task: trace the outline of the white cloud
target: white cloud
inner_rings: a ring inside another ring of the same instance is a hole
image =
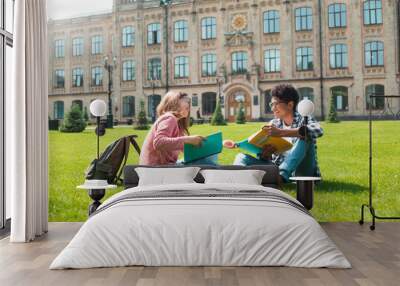
[[[49,19],[62,19],[89,15],[96,14],[106,13],[112,11],[113,0],[47,0],[47,13]]]

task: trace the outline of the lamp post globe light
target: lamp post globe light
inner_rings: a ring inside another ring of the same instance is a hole
[[[113,71],[116,67],[116,57],[113,57],[113,62],[109,64],[109,59],[107,55],[104,59],[104,67],[108,72],[109,79],[108,86],[108,105],[107,124],[107,128],[113,128],[113,122],[112,105],[112,101],[111,96],[113,84]]]
[[[310,100],[306,98],[305,98],[299,102],[297,108],[297,109],[299,113],[304,119],[302,126],[300,128],[300,133],[306,140],[306,135],[307,129],[308,119],[313,113],[315,108],[313,102]]]
[[[95,132],[97,136],[97,159],[99,159],[99,136],[101,136],[105,134],[105,132],[104,128],[101,128],[100,123],[100,117],[104,116],[106,113],[107,108],[106,104],[103,100],[97,99],[91,103],[89,108],[92,115],[96,117],[97,122],[97,126]]]

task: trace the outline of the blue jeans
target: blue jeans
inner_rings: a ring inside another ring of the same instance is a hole
[[[184,160],[179,160],[177,161],[177,165],[218,165],[218,154],[214,154],[216,155],[213,155],[203,158],[193,161],[186,163],[182,161]]]
[[[293,174],[297,176],[314,176],[316,169],[316,160],[315,147],[312,142],[302,140],[298,140],[294,145],[288,152],[283,162],[279,166],[279,170],[281,176],[285,182],[289,182],[289,179]],[[240,165],[244,166],[253,165],[260,165],[271,164],[271,161],[253,157],[247,154],[239,153],[235,158],[233,165]]]

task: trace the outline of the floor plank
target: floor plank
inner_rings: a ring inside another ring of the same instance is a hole
[[[309,286],[326,285],[383,286],[399,285],[397,276],[400,271],[400,223],[390,222],[382,222],[377,225],[377,229],[373,232],[369,230],[368,225],[360,226],[355,223],[325,223],[321,224],[330,237],[344,253],[352,264],[353,269],[314,269],[279,267],[129,267],[77,270],[65,270],[49,271],[48,267],[57,254],[62,250],[80,228],[81,223],[49,223],[49,233],[29,244],[9,243],[8,238],[0,240],[0,285],[4,286],[31,285],[52,285],[63,286],[82,285],[86,286],[95,285],[173,286],[191,285],[196,286],[236,286],[301,285]]]

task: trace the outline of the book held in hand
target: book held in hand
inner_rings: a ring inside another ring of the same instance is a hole
[[[274,152],[279,154],[287,151],[291,149],[293,145],[287,140],[281,137],[277,137],[268,135],[266,130],[262,129],[261,130],[251,135],[251,136],[244,140],[236,143],[238,147],[248,152],[256,154],[261,154],[263,149],[267,145],[271,145],[277,150]]]
[[[202,142],[201,146],[196,146],[189,144],[184,144],[184,162],[187,163],[200,159],[208,157],[222,152],[222,132],[217,132],[206,137],[206,139]]]

